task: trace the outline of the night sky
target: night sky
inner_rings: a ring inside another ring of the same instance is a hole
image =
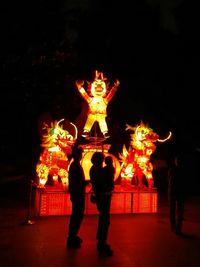
[[[30,1],[7,1],[1,5],[1,75],[1,156],[2,160],[7,160],[26,157],[30,158],[37,152],[39,144],[38,133],[38,119],[46,112],[50,112],[55,105],[60,106],[60,115],[73,122],[80,121],[83,105],[82,100],[75,88],[75,79],[82,79],[92,81],[95,68],[102,71],[112,84],[116,79],[120,79],[120,85],[116,94],[108,106],[108,121],[112,137],[110,141],[116,145],[116,150],[121,148],[123,141],[125,123],[135,125],[142,120],[150,125],[162,138],[171,130],[180,144],[189,147],[200,147],[199,134],[200,125],[198,92],[199,88],[199,12],[195,5],[195,1],[173,0],[108,1],[47,1]]]

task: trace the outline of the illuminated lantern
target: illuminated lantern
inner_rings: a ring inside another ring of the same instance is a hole
[[[46,129],[46,133],[42,137],[42,141],[41,146],[43,149],[36,167],[36,171],[38,180],[39,187],[44,187],[50,177],[52,178],[50,184],[53,185],[57,183],[66,186],[68,185],[68,170],[69,162],[68,157],[71,153],[71,148],[77,138],[77,130],[74,137],[68,133],[68,131],[63,129],[62,125],[59,124],[65,119],[61,119],[63,120],[56,121],[49,126],[44,123],[44,129]],[[76,129],[75,125],[71,123],[75,128]]]
[[[148,184],[148,188],[151,189],[154,185],[152,173],[153,169],[153,166],[150,160],[152,153],[156,150],[155,142],[164,142],[171,137],[171,131],[166,139],[159,139],[159,136],[147,125],[142,122],[135,127],[133,127],[127,124],[126,130],[130,130],[135,133],[130,134],[131,139],[130,142],[130,146],[128,150],[123,145],[123,150],[120,156],[122,162],[121,173],[121,178],[131,182],[134,177],[137,181],[137,183],[139,188],[144,187],[143,182],[143,177],[145,176],[147,180]]]
[[[109,138],[108,129],[106,121],[107,111],[107,106],[110,101],[114,95],[118,87],[119,83],[118,79],[116,81],[111,89],[109,90],[105,82],[106,78],[103,77],[103,73],[101,72],[95,71],[95,77],[94,81],[90,84],[89,91],[89,95],[83,87],[85,81],[81,80],[77,80],[76,83],[77,88],[81,95],[87,102],[89,106],[89,109],[87,118],[83,131],[82,136],[87,138],[88,137],[89,137],[90,132],[95,122],[98,122],[101,131],[104,137],[105,138]]]
[[[81,164],[84,170],[86,180],[90,180],[89,171],[92,165],[91,160],[93,154],[98,151],[98,152],[102,152],[102,147],[94,147],[86,145],[82,145],[83,149],[84,150],[83,155],[81,162]],[[115,175],[114,180],[116,181],[120,174],[121,166],[119,160],[112,154],[108,153],[108,150],[106,149],[104,149],[103,152],[105,156],[111,156],[113,160],[113,164],[115,168]]]

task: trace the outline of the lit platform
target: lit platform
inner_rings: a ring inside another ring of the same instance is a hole
[[[113,194],[111,205],[111,214],[123,214],[146,213],[157,213],[158,207],[158,194],[156,189],[150,190],[146,190],[134,188],[130,189],[126,189],[121,186],[117,185]],[[34,208],[34,216],[44,216],[67,215],[71,215],[71,203],[69,193],[60,189],[50,188],[51,187],[43,189],[37,187],[35,191]],[[90,202],[90,192],[87,192],[85,202],[85,214],[98,214],[97,210],[96,205]]]

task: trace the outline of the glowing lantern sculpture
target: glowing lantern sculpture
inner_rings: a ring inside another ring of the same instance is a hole
[[[50,177],[52,178],[51,183],[56,184],[54,183],[59,183],[65,186],[69,185],[68,184],[68,166],[69,164],[68,155],[71,154],[71,149],[77,138],[77,133],[76,126],[71,123],[75,128],[76,132],[74,137],[70,135],[68,131],[63,129],[63,126],[59,124],[65,119],[58,121],[56,121],[49,126],[46,124],[44,124],[44,129],[46,129],[46,133],[42,137],[42,141],[41,146],[43,149],[36,167],[36,171],[39,185],[40,187],[44,187]]]
[[[99,126],[104,138],[109,138],[108,129],[106,121],[107,111],[107,106],[110,101],[114,95],[118,87],[119,83],[117,79],[113,86],[110,90],[105,82],[106,78],[105,79],[102,72],[95,71],[95,77],[94,81],[90,84],[88,90],[90,94],[90,96],[83,87],[85,81],[81,80],[76,80],[76,85],[81,95],[87,102],[89,106],[89,109],[87,118],[83,131],[82,136],[88,138],[93,125],[96,121],[99,123]]]
[[[127,150],[124,144],[122,154],[120,154],[120,158],[122,162],[121,170],[121,174],[122,180],[126,181],[131,182],[133,178],[137,179],[139,189],[144,187],[143,182],[143,177],[145,176],[147,180],[148,184],[148,188],[150,189],[154,186],[153,175],[152,177],[153,166],[150,160],[152,153],[156,150],[155,142],[164,142],[172,136],[170,131],[168,138],[160,140],[158,134],[153,131],[149,126],[142,122],[135,127],[133,127],[127,124],[126,126],[126,130],[130,130],[135,133],[130,134],[131,139],[129,149]]]

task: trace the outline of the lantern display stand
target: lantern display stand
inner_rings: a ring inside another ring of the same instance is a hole
[[[147,213],[151,213],[155,214],[158,210],[158,194],[156,189],[148,190],[139,190],[136,188],[131,188],[128,191],[128,187],[124,187],[120,185],[115,185],[115,189],[112,196],[111,209],[111,214],[130,214]],[[70,197],[69,193],[65,190],[61,191],[51,187],[46,186],[45,189],[39,188],[36,189],[36,193],[34,211],[35,216],[43,217],[44,216],[55,216],[70,215],[72,206],[71,205]],[[98,214],[98,212],[95,204],[91,203],[90,198],[90,187],[88,186],[86,190],[85,207],[85,214],[87,215]]]
[[[111,214],[123,214],[146,213],[157,213],[158,205],[158,194],[156,188],[152,188],[150,191],[148,188],[140,188],[136,186],[132,185],[128,182],[126,180],[122,179],[120,183],[115,185],[115,187],[112,198],[111,207]],[[37,187],[35,194],[35,202],[34,211],[35,216],[71,215],[71,205],[70,196],[67,189],[67,186],[63,186],[54,184],[54,186],[48,185],[43,186],[45,187]],[[120,176],[121,170],[121,166],[119,160],[114,155],[109,153],[109,150],[111,145],[105,142],[106,138],[97,135],[96,125],[94,125],[94,136],[89,136],[85,139],[89,143],[84,143],[80,145],[83,149],[83,154],[81,164],[84,170],[86,180],[90,179],[89,175],[89,171],[92,165],[91,158],[94,152],[103,152],[105,156],[110,155],[113,159],[113,163],[116,171],[114,180],[116,181]],[[96,206],[90,200],[91,189],[91,185],[86,187],[85,210],[85,214],[97,214],[98,212]]]
[[[90,143],[91,146],[102,145],[103,148],[103,143],[105,140],[105,138],[101,137],[91,136],[86,138]]]
[[[88,141],[89,141],[90,146],[95,148],[97,146],[101,146],[102,148],[102,152],[104,151],[103,149],[104,145],[104,141],[107,139],[105,137],[101,136],[98,133],[97,123],[94,123],[94,127],[93,125],[94,131],[94,135],[90,135],[87,137],[84,138]]]
[[[121,184],[116,184],[115,189],[113,193],[111,205],[111,214],[124,214],[147,213],[157,213],[158,203],[158,194],[156,189],[154,187],[152,190],[144,189],[140,189],[137,187],[123,181]],[[37,188],[35,198],[35,207],[34,212],[36,216],[71,215],[71,205],[70,196],[67,191],[67,187],[49,186],[47,185],[43,188]],[[120,175],[121,167],[119,161],[113,154],[109,154],[110,144],[104,143],[105,138],[96,136],[91,136],[86,138],[89,143],[80,145],[83,149],[83,156],[81,161],[85,174],[86,180],[90,180],[89,174],[89,170],[91,166],[91,158],[94,152],[102,152],[106,155],[110,155],[113,159],[113,163],[116,170],[115,177],[115,182]],[[91,187],[90,185],[86,187],[85,210],[85,214],[89,215],[98,213],[96,206],[90,201]]]

